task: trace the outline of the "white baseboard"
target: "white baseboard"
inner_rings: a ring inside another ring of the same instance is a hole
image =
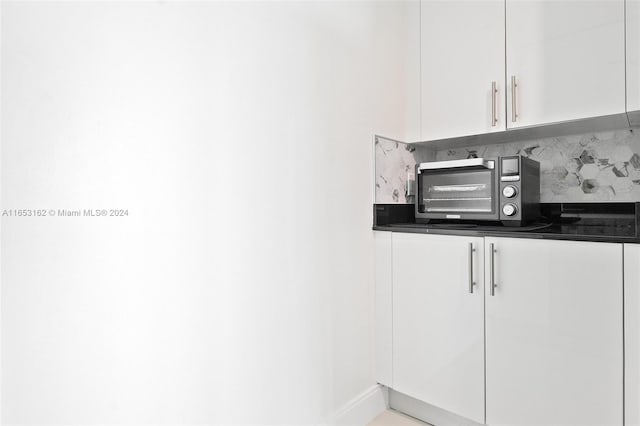
[[[401,412],[435,426],[484,426],[466,418],[461,417],[455,414],[418,400],[390,389],[389,396],[390,408],[394,409]]]
[[[350,401],[337,411],[333,417],[331,424],[335,426],[365,426],[371,422],[377,416],[388,408],[388,393],[386,388],[380,385],[374,385]]]

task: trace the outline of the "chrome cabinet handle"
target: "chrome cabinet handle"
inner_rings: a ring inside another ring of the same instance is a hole
[[[512,103],[512,122],[516,122],[518,117],[517,110],[517,84],[515,75],[514,74],[511,78]]]
[[[469,293],[473,294],[473,288],[476,283],[474,282],[473,277],[473,252],[474,254],[475,250],[473,247],[473,243],[469,243],[469,249],[468,253],[469,259],[468,266],[469,264]]]
[[[490,243],[490,296],[495,296],[495,288],[498,286],[495,282],[495,255],[496,251],[493,243]]]
[[[496,82],[494,81],[493,80],[491,88],[492,110],[492,120],[491,124],[493,128],[494,127],[496,126],[498,121],[496,110],[497,99],[496,99],[498,91],[496,86]]]

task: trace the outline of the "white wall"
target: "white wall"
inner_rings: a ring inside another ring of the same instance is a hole
[[[129,209],[127,218],[2,218],[1,249],[2,424],[308,424],[324,422],[339,408],[373,384],[372,317],[371,142],[374,132],[400,139],[416,139],[416,70],[408,72],[414,47],[408,41],[415,3],[373,1],[369,2],[232,3],[2,2],[2,169],[1,173],[2,209]]]

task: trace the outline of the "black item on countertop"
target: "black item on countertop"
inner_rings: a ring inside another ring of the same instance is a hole
[[[518,155],[493,158],[474,158],[462,160],[434,161],[420,163],[415,165],[415,222],[422,223],[441,222],[445,220],[463,223],[471,221],[485,221],[489,227],[491,222],[501,222],[506,226],[524,226],[536,221],[540,214],[540,164],[532,159]]]
[[[424,224],[416,223],[415,217],[411,217],[408,209],[413,205],[405,204],[378,204],[374,206],[374,229],[398,232],[426,233],[475,236],[505,236],[538,238],[640,243],[640,203],[544,203],[540,205],[543,218],[536,223],[522,227],[505,227],[498,223],[475,222],[470,221],[460,222],[445,222]]]

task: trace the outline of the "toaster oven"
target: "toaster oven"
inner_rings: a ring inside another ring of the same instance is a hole
[[[540,167],[538,162],[522,156],[507,156],[490,159],[480,158],[420,163],[416,165],[415,217],[417,222],[425,223],[435,219],[454,221],[487,221],[500,222],[507,226],[521,226],[538,219],[540,215]]]

